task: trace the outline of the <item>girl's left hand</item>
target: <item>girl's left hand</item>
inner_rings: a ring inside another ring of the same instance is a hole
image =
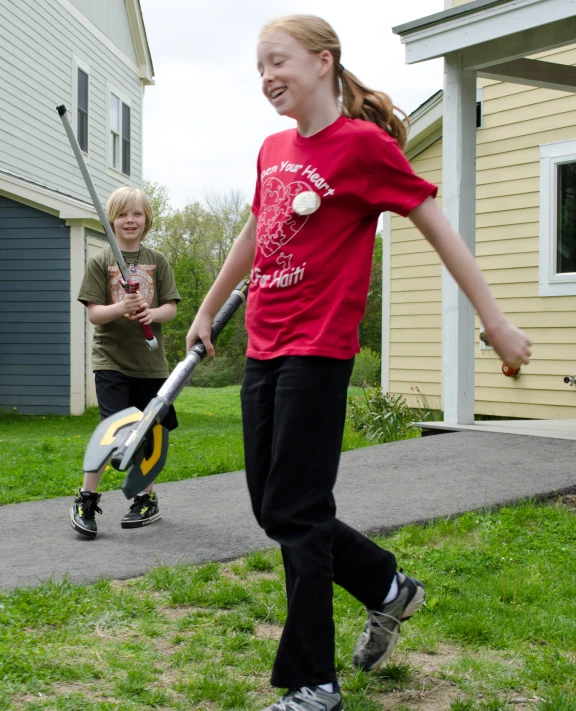
[[[504,363],[514,368],[519,368],[522,364],[527,365],[530,361],[532,341],[528,338],[524,332],[507,322],[503,325],[493,330],[486,329],[491,344]]]

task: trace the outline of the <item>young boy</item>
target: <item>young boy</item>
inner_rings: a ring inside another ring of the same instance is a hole
[[[180,298],[168,260],[159,252],[141,244],[152,225],[153,212],[146,194],[141,190],[125,186],[111,193],[106,206],[106,214],[131,276],[139,285],[138,292],[131,294],[125,292],[122,286],[122,276],[110,247],[106,246],[88,262],[78,298],[87,307],[89,320],[95,327],[92,355],[97,399],[102,420],[132,405],[142,410],[157,393],[168,375],[161,324],[172,320],[176,314],[176,305]],[[72,528],[85,537],[94,538],[98,532],[94,513],[103,513],[99,507],[100,495],[97,490],[105,465],[96,472],[85,472],[83,486],[78,488],[70,511]],[[138,528],[160,519],[158,500],[152,484],[137,495],[121,523],[122,528]],[[148,351],[140,324],[151,326],[159,345],[156,351]],[[178,426],[175,410],[172,406],[162,423],[169,431]]]

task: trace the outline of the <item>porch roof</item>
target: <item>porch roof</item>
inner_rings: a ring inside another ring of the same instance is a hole
[[[415,63],[460,52],[463,69],[476,70],[505,63],[576,42],[576,0],[475,0],[458,7],[394,27],[393,32],[399,35],[406,46],[406,64]],[[515,66],[512,71],[530,75],[535,68]],[[568,83],[572,88],[574,79],[571,75]],[[503,80],[511,81],[507,75]],[[540,67],[540,73],[547,68]]]

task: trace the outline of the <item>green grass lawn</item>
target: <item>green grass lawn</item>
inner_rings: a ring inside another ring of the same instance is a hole
[[[28,416],[15,413],[0,413],[0,505],[71,495],[82,480],[82,463],[86,446],[99,421],[97,408],[92,408],[83,415],[76,417],[52,416]],[[176,403],[180,426],[170,435],[169,457],[165,468],[158,478],[159,482],[174,481],[243,469],[243,451],[239,391],[239,385],[223,388],[185,388]],[[111,468],[103,476],[100,488],[103,491],[120,488],[126,475]],[[369,445],[361,434],[355,432],[347,425],[343,447],[343,451]],[[358,388],[350,388],[350,394],[358,394],[362,390]]]
[[[422,579],[428,590],[427,605],[406,625],[391,662],[374,673],[357,672],[351,665],[352,650],[366,618],[360,604],[338,587],[335,591],[335,616],[337,635],[337,666],[347,711],[576,711],[576,533],[575,496],[544,504],[526,503],[492,512],[474,512],[426,526],[409,526],[378,542],[394,551],[405,571]],[[0,595],[0,711],[224,711],[228,709],[259,711],[278,696],[268,685],[270,669],[286,613],[280,555],[270,550],[228,563],[157,568],[141,578],[120,583],[104,581],[88,586],[53,583]]]

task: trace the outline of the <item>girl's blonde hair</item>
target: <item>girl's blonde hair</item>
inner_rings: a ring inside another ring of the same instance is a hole
[[[131,209],[138,200],[141,202],[145,218],[145,225],[142,237],[143,240],[152,226],[154,216],[152,207],[146,194],[143,190],[131,187],[122,187],[115,190],[109,197],[105,208],[106,216],[113,230],[114,230],[114,220],[121,214],[127,210]]]
[[[341,100],[342,112],[347,118],[357,118],[375,123],[396,139],[402,149],[406,146],[407,138],[408,116],[395,106],[389,96],[382,92],[369,89],[341,64],[341,47],[339,39],[333,29],[325,20],[313,15],[295,14],[278,18],[266,24],[261,33],[271,30],[283,30],[297,41],[310,53],[319,54],[325,50],[331,51],[334,61],[334,89],[336,97]],[[394,113],[395,109],[404,116],[406,123]]]

